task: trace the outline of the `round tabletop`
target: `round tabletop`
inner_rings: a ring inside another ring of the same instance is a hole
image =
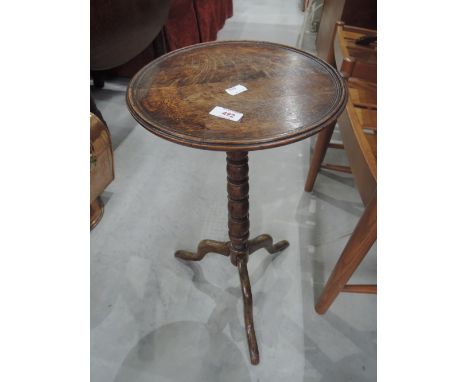
[[[242,41],[221,41],[194,45],[174,51],[155,60],[140,70],[132,79],[127,90],[127,104],[133,117],[150,132],[176,143],[202,149],[226,151],[248,151],[280,146],[309,137],[335,121],[344,109],[347,98],[347,88],[342,78],[334,68],[317,57],[292,47],[266,42]],[[239,121],[221,118],[210,114],[216,106],[243,114]],[[247,90],[235,95],[228,94],[225,90],[237,85],[243,85]]]

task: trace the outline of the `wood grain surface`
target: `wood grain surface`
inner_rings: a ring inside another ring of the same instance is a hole
[[[226,151],[249,151],[285,145],[313,135],[338,117],[343,110],[347,99],[347,89],[344,81],[334,68],[312,55],[294,48],[272,43],[248,41],[226,41],[199,44],[174,51],[153,61],[138,72],[130,82],[127,92],[127,103],[131,113],[137,121],[152,133],[179,144],[204,149]],[[243,113],[242,119],[238,122],[222,119],[208,114],[216,105]],[[238,84],[246,86],[248,90],[235,96],[228,95],[224,90]]]

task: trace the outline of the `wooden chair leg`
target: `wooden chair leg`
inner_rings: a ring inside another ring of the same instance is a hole
[[[311,158],[309,170],[304,188],[306,192],[312,191],[316,178],[322,162],[324,158],[335,127],[335,122],[334,122],[319,133],[318,133],[316,142]]]
[[[365,210],[347,243],[322,292],[315,307],[317,313],[322,314],[326,312],[337,296],[345,287],[348,281],[363,259],[377,238],[377,195],[375,195],[365,209]]]

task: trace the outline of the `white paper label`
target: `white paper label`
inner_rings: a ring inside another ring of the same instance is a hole
[[[248,89],[244,86],[239,84],[235,86],[225,90],[228,94],[232,95],[236,95],[243,92],[247,90]]]
[[[212,110],[211,110],[209,114],[218,117],[234,121],[238,121],[242,118],[243,114],[232,110],[217,106]]]

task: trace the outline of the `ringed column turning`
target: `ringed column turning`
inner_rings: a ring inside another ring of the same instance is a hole
[[[259,354],[254,327],[253,318],[253,306],[251,289],[247,266],[248,258],[250,253],[249,244],[249,201],[248,152],[242,151],[227,152],[227,181],[228,203],[228,230],[230,239],[229,248],[231,262],[238,268],[243,298],[245,327],[250,356],[252,364],[259,364]]]
[[[230,242],[230,259],[233,265],[237,266],[239,258],[248,257],[249,220],[249,198],[248,194],[249,190],[248,165],[248,153],[243,151],[237,152],[227,152],[227,181],[228,203],[228,227]]]

